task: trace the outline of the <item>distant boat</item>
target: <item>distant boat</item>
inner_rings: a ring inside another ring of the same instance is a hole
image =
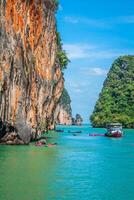
[[[73,134],[78,133],[82,133],[82,131],[68,131],[68,133],[72,133]]]
[[[68,133],[82,133],[82,131],[68,131]]]
[[[110,137],[119,138],[123,136],[122,124],[118,123],[112,123],[108,125],[107,128],[107,133],[106,131],[105,136]]]
[[[63,133],[65,131],[63,130],[56,130],[56,132]]]
[[[75,133],[71,134],[74,136],[78,136],[79,135]]]
[[[83,132],[81,131],[68,131],[69,134],[70,132],[73,136],[77,136],[81,133]]]
[[[105,136],[105,134],[95,133],[90,133],[89,136],[94,136],[92,137],[97,136]]]

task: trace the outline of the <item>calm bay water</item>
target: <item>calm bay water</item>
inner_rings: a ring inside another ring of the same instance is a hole
[[[57,127],[66,131],[63,133],[51,133],[52,138],[49,142],[58,142],[57,146],[51,148],[41,147],[36,147],[32,144],[28,146],[0,146],[0,200],[80,200],[134,200],[134,130],[124,130],[125,136],[120,139],[112,139],[104,137],[89,137],[88,133],[104,133],[105,129],[94,129],[87,126],[82,127]],[[67,130],[83,130],[78,136],[74,136]]]

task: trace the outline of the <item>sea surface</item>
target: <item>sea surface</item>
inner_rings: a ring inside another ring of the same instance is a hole
[[[98,133],[102,134],[105,133],[105,129],[93,129],[87,125],[80,127],[66,127],[60,126],[56,128],[66,131],[63,133],[59,133],[51,132],[49,142],[58,142],[57,146],[53,147],[36,147],[33,142],[28,146],[0,146],[0,200],[134,200],[134,130],[124,130],[124,137],[119,139],[113,139],[101,136],[97,136],[93,137],[88,135],[91,133]],[[73,131],[80,130],[83,132],[75,136],[67,131]]]

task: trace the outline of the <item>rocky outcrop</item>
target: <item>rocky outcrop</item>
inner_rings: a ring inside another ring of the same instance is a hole
[[[57,51],[58,49],[56,31],[55,12],[57,5],[54,0],[30,0],[32,1],[24,0],[0,0],[1,12],[1,25],[0,42],[1,40],[0,49],[0,116],[3,123],[7,122],[16,128],[18,137],[26,143],[30,141],[33,132],[36,132],[40,123],[46,119],[49,119],[49,128],[54,128],[54,122],[55,112],[64,86],[64,82],[59,59],[57,56]]]
[[[81,126],[83,122],[83,120],[80,114],[76,114],[75,121],[75,125]]]
[[[71,100],[69,95],[66,89],[64,88],[63,92],[59,101],[56,111],[56,124],[65,125],[72,125],[72,113],[71,104]]]
[[[76,116],[72,118],[72,125],[81,126],[83,122],[83,119],[80,114],[76,114]]]

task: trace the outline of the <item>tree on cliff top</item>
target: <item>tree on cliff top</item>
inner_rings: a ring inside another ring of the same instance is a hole
[[[99,98],[96,104],[93,112],[90,118],[91,122],[94,127],[105,127],[107,123],[119,122],[123,124],[124,127],[130,128],[134,128],[134,56],[122,56],[124,57],[119,57],[113,64],[110,70],[104,83],[103,88],[99,96]]]

